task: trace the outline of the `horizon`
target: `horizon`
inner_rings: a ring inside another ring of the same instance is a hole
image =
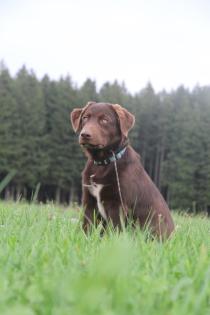
[[[77,89],[79,89],[84,85],[87,80],[90,80],[95,83],[97,93],[99,93],[101,88],[107,83],[113,85],[116,81],[120,86],[124,86],[127,92],[133,96],[134,96],[146,88],[150,85],[156,94],[160,93],[165,92],[169,94],[176,91],[180,88],[183,88],[188,91],[191,92],[198,87],[199,88],[201,88],[210,87],[210,83],[202,85],[198,84],[193,85],[195,86],[189,87],[183,84],[176,85],[178,86],[169,90],[168,90],[164,88],[161,90],[156,90],[152,82],[150,81],[145,82],[145,84],[137,91],[130,91],[126,84],[126,82],[115,79],[112,81],[106,81],[104,82],[99,86],[98,82],[88,77],[81,83],[76,82],[69,72],[65,75],[61,74],[60,77],[56,78],[52,78],[48,73],[46,73],[39,77],[36,72],[32,68],[30,69],[24,64],[16,71],[12,74],[8,66],[4,61],[5,60],[1,60],[0,63],[3,67],[7,69],[12,78],[16,78],[18,74],[18,73],[21,69],[25,68],[28,73],[31,74],[35,75],[38,81],[42,81],[46,75],[51,81],[59,82],[59,80],[64,79],[70,78],[73,87]],[[0,67],[0,72],[1,70],[1,65]]]

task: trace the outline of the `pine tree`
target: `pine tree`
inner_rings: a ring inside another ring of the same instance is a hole
[[[16,102],[16,98],[14,94],[14,82],[11,77],[8,70],[2,62],[0,68],[0,180],[12,170],[16,170],[19,168],[20,158],[20,148],[18,144],[19,134],[19,129],[20,125],[18,119],[17,107]],[[6,194],[9,197],[11,191],[8,188]]]
[[[36,185],[41,182],[46,171],[46,160],[44,130],[45,122],[44,101],[41,86],[33,72],[29,73],[24,66],[18,73],[15,82],[15,95],[17,104],[19,127],[19,132],[18,145],[20,149],[20,163],[17,175],[17,183],[19,191],[26,185],[32,189],[35,189]]]

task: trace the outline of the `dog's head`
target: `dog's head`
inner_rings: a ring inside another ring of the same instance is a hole
[[[78,108],[74,109],[71,113],[71,121],[74,131],[79,133],[79,143],[86,148],[91,149],[104,149],[122,141],[127,138],[129,130],[133,127],[135,120],[134,116],[124,108],[117,104],[101,103],[92,102],[88,102],[84,108]]]

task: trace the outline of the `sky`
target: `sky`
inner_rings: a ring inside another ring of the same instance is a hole
[[[24,63],[28,69],[32,69],[40,79],[46,73],[53,79],[57,79],[61,76],[70,75],[75,83],[80,86],[88,78],[96,80],[98,88],[106,81],[112,82],[116,79],[120,82],[125,82],[128,90],[133,93],[140,91],[150,81],[156,91],[176,89],[181,84],[191,89],[196,85],[210,85],[210,0],[204,0],[107,0],[15,0],[0,0],[0,56],[13,76]]]

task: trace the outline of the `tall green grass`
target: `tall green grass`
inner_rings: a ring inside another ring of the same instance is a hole
[[[95,314],[111,315],[118,314],[177,315],[210,314],[210,222],[207,218],[174,215],[175,220],[178,227],[172,238],[164,243],[148,240],[145,234],[137,230],[126,229],[120,234],[111,229],[101,237],[99,228],[94,229],[88,237],[82,232],[80,219],[77,223],[74,218],[78,217],[78,213],[58,208],[54,205],[31,205],[20,203],[0,203],[0,315],[30,315],[34,314],[47,315],[91,315]]]

